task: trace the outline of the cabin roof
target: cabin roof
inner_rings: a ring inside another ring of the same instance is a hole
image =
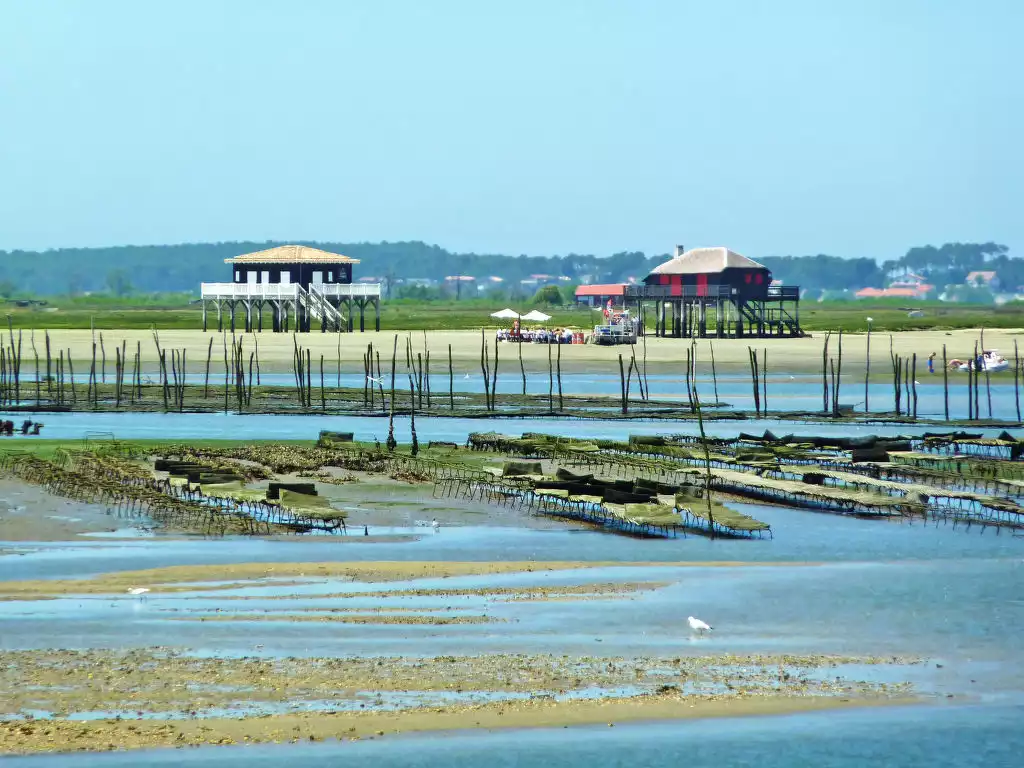
[[[340,254],[331,253],[312,247],[301,245],[283,245],[274,248],[242,255],[232,258],[225,259],[225,263],[232,264],[262,264],[266,263],[311,264],[358,264],[359,260]]]
[[[705,247],[691,249],[665,262],[654,269],[651,274],[687,274],[718,273],[727,268],[747,268],[764,269],[764,266],[725,247]]]
[[[618,284],[598,284],[582,285],[576,288],[575,294],[577,297],[590,296],[620,296],[624,295],[626,286],[623,282]]]

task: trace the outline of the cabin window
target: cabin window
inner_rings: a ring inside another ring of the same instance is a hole
[[[332,282],[334,281],[334,276],[333,271],[328,271],[327,274],[327,282],[331,283]]]
[[[241,280],[241,274],[240,270],[235,270],[234,278],[236,282],[240,282]]]
[[[759,285],[763,284],[763,276],[760,272],[756,276],[755,282]]]
[[[252,284],[257,283],[258,277],[258,272],[254,270],[248,270],[246,273],[247,283]]]
[[[752,280],[752,276],[750,273],[746,273],[745,276],[745,281],[747,285],[751,284]]]
[[[291,274],[290,270],[282,269],[280,273],[280,284],[291,284]]]
[[[323,271],[312,271],[312,278],[311,282],[314,284],[323,284]]]
[[[260,282],[267,284],[270,283],[270,274],[269,270],[265,270],[261,272],[261,278]]]

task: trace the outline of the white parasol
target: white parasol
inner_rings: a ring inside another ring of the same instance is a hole
[[[543,313],[537,310],[533,310],[522,316],[522,319],[533,322],[543,322],[551,319],[551,316]]]
[[[491,313],[490,317],[501,319],[515,319],[520,317],[519,313],[510,308],[506,308],[497,312]]]

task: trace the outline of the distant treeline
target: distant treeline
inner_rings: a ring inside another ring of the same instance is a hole
[[[269,241],[61,249],[46,251],[0,251],[0,297],[15,294],[53,295],[103,292],[117,295],[176,291],[197,292],[200,282],[230,280],[230,270],[223,259],[283,244]],[[570,282],[619,282],[631,277],[641,279],[670,254],[647,255],[642,252],[622,252],[603,257],[573,253],[564,256],[534,257],[450,252],[438,246],[414,241],[410,242],[354,243],[314,242],[303,243],[362,260],[355,277],[375,276],[389,283],[404,278],[427,278],[441,281],[448,275],[499,276],[507,287],[538,274],[568,277]],[[923,273],[936,286],[963,282],[970,270],[997,270],[1002,286],[1024,285],[1024,261],[1008,257],[1007,247],[993,243],[955,243],[911,248],[902,258],[880,264],[869,258],[846,259],[827,255],[753,257],[771,269],[775,278],[810,289],[843,289],[885,285],[893,274],[907,270]]]

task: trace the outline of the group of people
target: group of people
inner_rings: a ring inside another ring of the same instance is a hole
[[[25,435],[39,435],[41,429],[44,425],[39,422],[34,422],[30,420],[25,420],[22,424],[20,430],[20,434]],[[0,435],[7,436],[13,436],[15,433],[15,423],[11,420],[2,420],[0,423]]]
[[[521,342],[555,344],[572,344],[574,339],[574,332],[566,328],[558,328],[550,329],[544,328],[522,329],[517,319],[511,329],[499,329],[496,333],[496,341]]]

